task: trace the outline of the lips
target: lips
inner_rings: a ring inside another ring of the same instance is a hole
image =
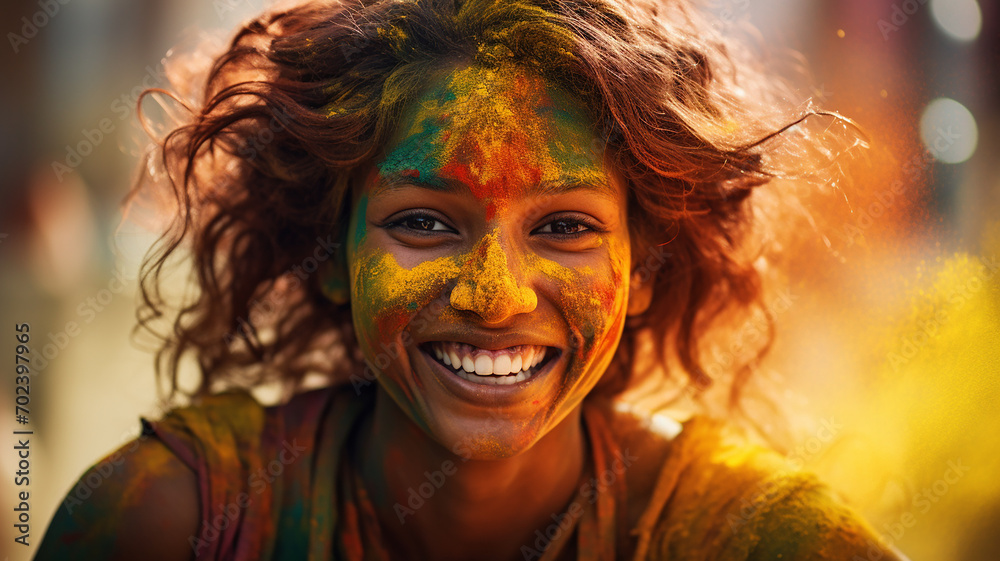
[[[525,381],[543,367],[545,362],[556,353],[554,348],[537,345],[521,345],[495,350],[488,350],[464,343],[447,341],[440,341],[424,344],[425,351],[459,377],[474,383],[492,385],[507,385]]]

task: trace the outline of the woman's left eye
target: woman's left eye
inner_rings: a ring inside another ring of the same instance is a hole
[[[548,223],[536,230],[536,233],[573,236],[594,230],[586,224],[578,220],[568,219],[557,219]]]

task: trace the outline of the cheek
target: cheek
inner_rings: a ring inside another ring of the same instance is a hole
[[[573,339],[571,343],[582,360],[587,361],[608,355],[613,351],[624,321],[627,297],[627,283],[624,275],[627,270],[627,250],[624,244],[611,242],[603,244],[607,249],[601,265],[573,268],[563,266],[553,261],[537,258],[534,264],[541,273],[556,283],[561,311],[569,325]]]
[[[401,331],[413,316],[440,295],[447,285],[458,275],[459,269],[453,258],[444,257],[423,263],[411,269],[402,268],[392,255],[380,250],[360,253],[355,260],[352,275],[354,318],[359,333],[376,333],[386,340]]]

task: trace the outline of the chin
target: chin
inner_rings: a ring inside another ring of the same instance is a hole
[[[435,433],[432,437],[457,456],[465,460],[499,460],[514,457],[526,451],[536,444],[548,431],[542,426],[544,419],[516,420],[499,421],[491,418],[458,418],[452,417],[433,429]]]

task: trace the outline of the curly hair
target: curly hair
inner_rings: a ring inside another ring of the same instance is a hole
[[[334,302],[324,294],[323,276],[343,274],[345,256],[339,251],[324,263],[317,262],[316,246],[337,247],[345,232],[357,171],[370,165],[392,133],[403,108],[416,98],[446,60],[492,67],[515,63],[530,68],[583,100],[614,163],[626,181],[633,257],[655,289],[649,311],[628,321],[611,367],[594,391],[616,396],[642,378],[636,359],[651,350],[663,373],[681,370],[696,389],[713,383],[702,363],[701,341],[730,313],[763,308],[762,277],[745,245],[752,220],[749,196],[774,176],[767,169],[768,141],[796,122],[796,115],[778,110],[782,91],[744,52],[730,48],[706,19],[680,1],[606,0],[344,0],[306,3],[266,14],[244,25],[209,70],[201,99],[191,103],[191,117],[159,141],[132,195],[163,169],[179,212],[142,267],[139,324],[160,336],[157,370],[175,395],[182,358],[191,354],[202,372],[194,394],[210,393],[225,384],[282,381],[294,391],[311,372],[324,375],[330,383],[342,383],[365,366],[353,333],[349,302]],[[185,247],[193,256],[194,296],[168,314],[173,299],[162,291],[168,260]],[[732,367],[730,399],[733,403],[774,334],[770,323],[764,341],[748,359]],[[170,329],[157,332],[156,320],[168,320]]]

